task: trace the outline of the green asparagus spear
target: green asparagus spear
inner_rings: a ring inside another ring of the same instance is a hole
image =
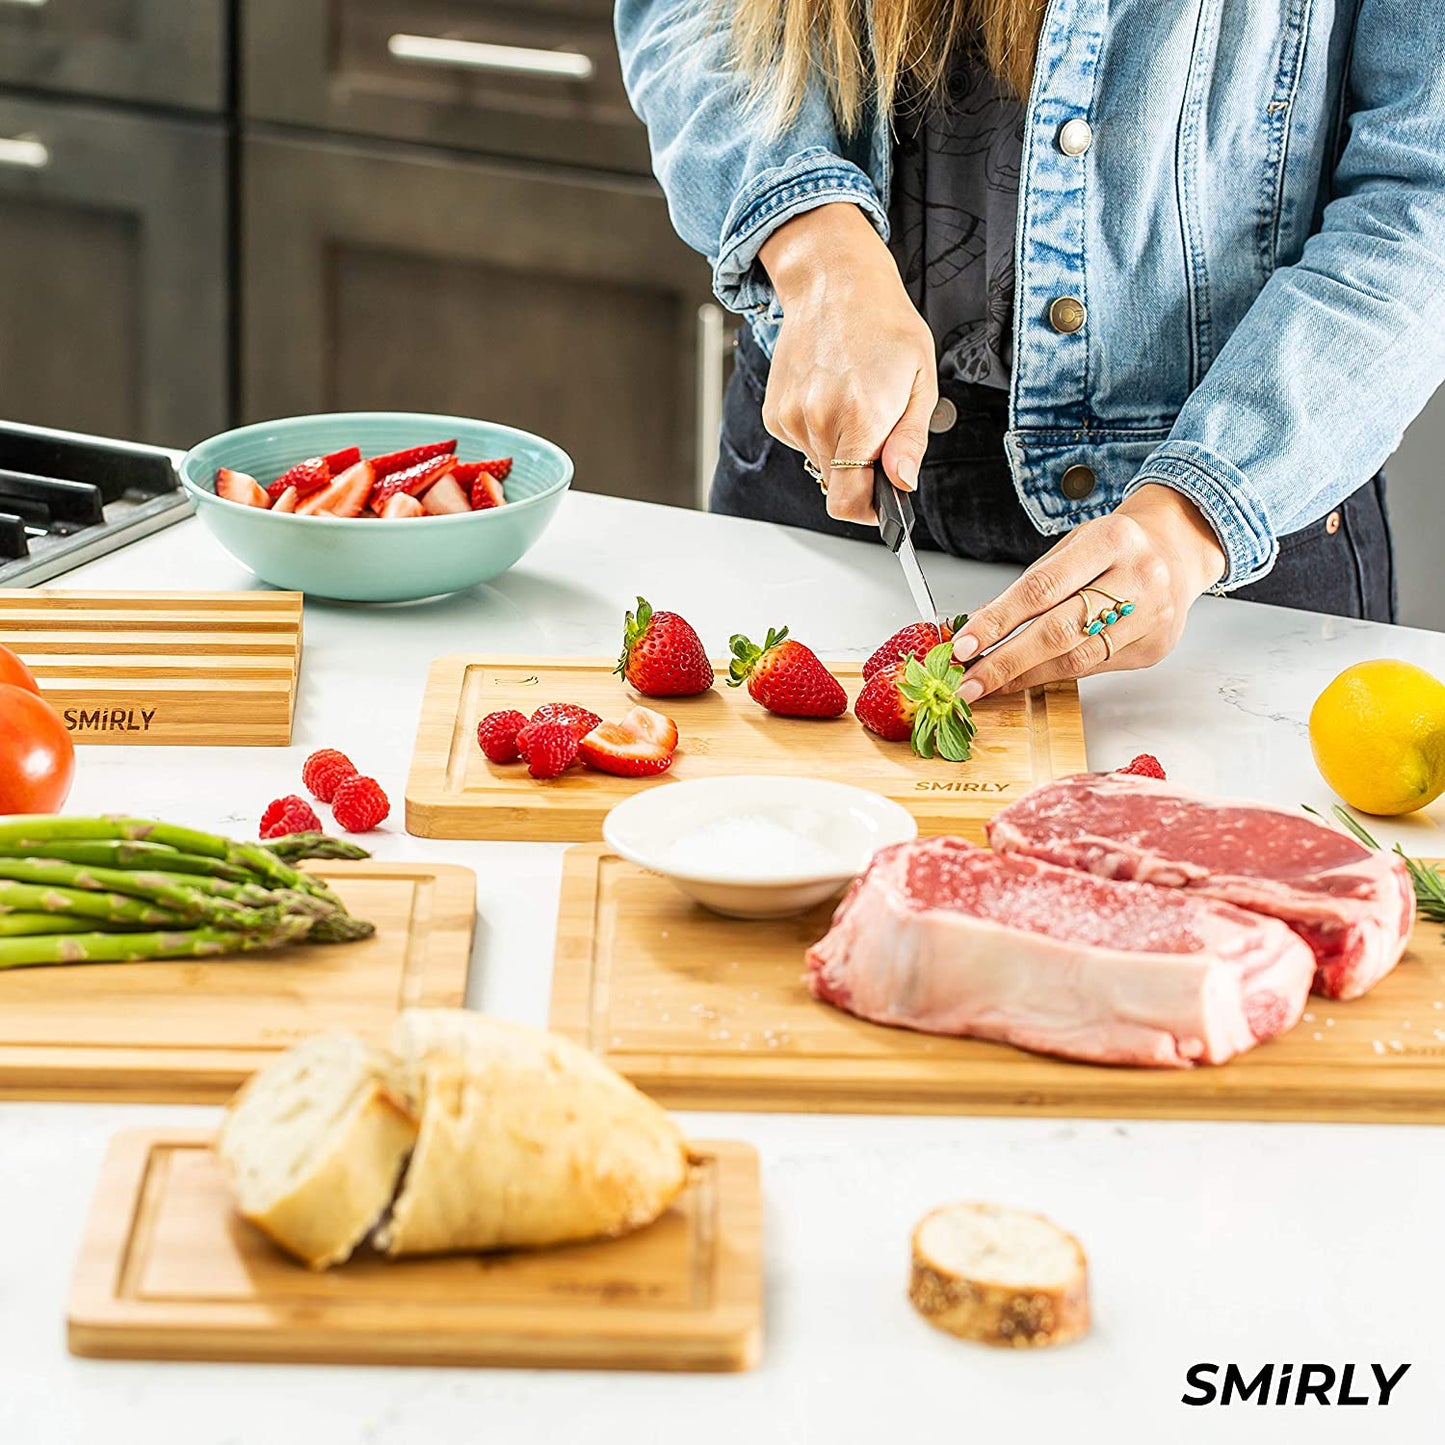
[[[85,932],[96,931],[98,921],[94,918],[73,917],[62,914],[18,912],[0,913],[0,937]],[[152,928],[154,924],[146,924],[139,927]]]
[[[287,835],[263,842],[261,846],[290,864],[304,859],[333,859],[364,860],[372,857],[368,850],[347,840],[316,832],[306,832]]]
[[[96,840],[61,840],[43,841],[33,839],[0,846],[0,857],[40,857],[60,859],[92,867],[129,868],[210,876],[236,883],[248,882],[252,874],[214,858],[182,853],[171,847],[140,841]]]
[[[72,964],[139,961],[183,957],[204,957],[277,948],[304,938],[310,926],[309,920],[289,916],[267,930],[251,932],[231,932],[202,928],[167,932],[124,934],[96,933],[0,938],[0,969],[51,964]]]
[[[375,925],[341,911],[331,913],[316,920],[310,935],[310,941],[330,943],[341,942],[352,942],[371,937],[375,934]]]
[[[44,913],[85,917],[117,924],[145,924],[158,927],[185,926],[187,919],[147,901],[117,894],[29,884],[0,879],[0,913]]]

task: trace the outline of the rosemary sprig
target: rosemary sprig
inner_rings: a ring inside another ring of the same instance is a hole
[[[1434,922],[1445,923],[1445,881],[1438,869],[1412,858],[1397,844],[1393,850],[1405,863],[1414,887],[1418,911],[1425,918]],[[1337,821],[1365,846],[1378,850],[1380,845],[1354,816],[1337,803],[1332,810]],[[1309,805],[1303,805],[1307,812],[1324,821],[1330,821]]]

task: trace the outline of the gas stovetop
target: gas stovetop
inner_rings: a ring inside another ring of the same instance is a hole
[[[176,474],[179,454],[158,448],[14,423],[0,423],[0,586],[30,586],[55,577],[190,515],[191,505]]]

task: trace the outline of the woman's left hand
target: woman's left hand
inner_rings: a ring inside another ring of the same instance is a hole
[[[1079,525],[991,603],[972,614],[954,640],[954,657],[963,663],[992,647],[993,651],[972,665],[959,695],[970,703],[989,693],[1016,691],[1052,681],[1106,671],[1145,668],[1163,659],[1176,645],[1192,603],[1225,574],[1227,559],[1212,528],[1195,505],[1176,490],[1149,483],[1128,497],[1111,515]],[[1087,635],[1086,623],[1109,608],[1109,596],[1134,603],[1132,611],[1096,635]],[[1009,635],[1026,623],[1031,624],[1015,637]]]

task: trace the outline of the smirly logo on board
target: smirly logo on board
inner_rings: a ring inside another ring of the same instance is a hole
[[[998,794],[1008,790],[1012,785],[1008,782],[961,781],[929,779],[916,781],[913,786],[915,791],[941,791],[965,793]]]
[[[156,715],[156,709],[118,708],[66,708],[62,714],[67,730],[73,733],[109,732],[148,732]]]
[[[1247,1404],[1281,1406],[1388,1406],[1398,1385],[1411,1368],[1410,1362],[1397,1365],[1347,1363],[1337,1368],[1329,1363],[1269,1363],[1245,1367],[1232,1363],[1222,1364],[1203,1362],[1191,1365],[1186,1372],[1186,1389],[1180,1403],[1191,1406]]]

